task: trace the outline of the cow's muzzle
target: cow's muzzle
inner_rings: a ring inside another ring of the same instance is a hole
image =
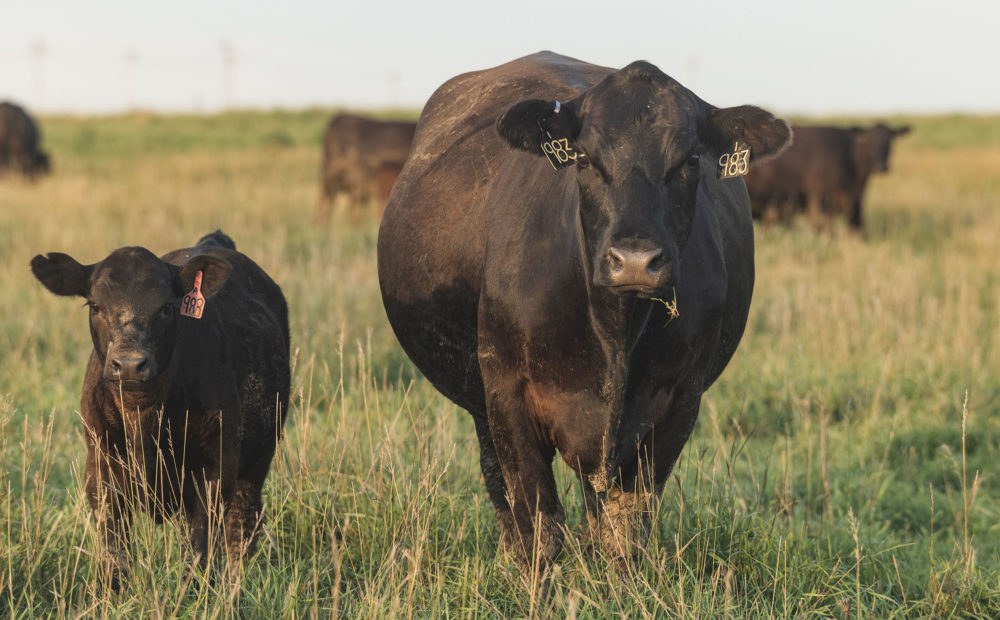
[[[105,367],[105,379],[116,382],[121,382],[122,386],[128,389],[138,389],[152,379],[155,373],[154,363],[145,354],[138,352],[124,352],[113,355],[108,361]]]
[[[652,296],[669,288],[672,274],[672,262],[662,248],[644,249],[631,249],[612,246],[607,252],[603,262],[599,283],[621,293],[633,293],[645,297]]]

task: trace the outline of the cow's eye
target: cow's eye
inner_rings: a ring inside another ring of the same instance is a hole
[[[697,168],[699,158],[698,154],[695,154],[681,161],[669,169],[665,175],[664,182],[669,183],[676,178],[686,179],[692,170]]]
[[[696,153],[689,157],[686,161],[685,166],[686,170],[690,172],[696,172],[700,164],[700,155]]]
[[[590,161],[587,155],[583,151],[578,151],[577,162],[577,166],[582,169],[586,169],[590,167]]]
[[[86,304],[88,307],[91,315],[97,315],[101,313],[101,309],[96,303],[88,301]]]
[[[159,316],[162,318],[170,317],[174,312],[176,306],[172,303],[167,303],[162,306],[159,310]]]

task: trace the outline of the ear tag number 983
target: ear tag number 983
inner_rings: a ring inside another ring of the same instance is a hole
[[[747,174],[749,167],[749,160],[750,146],[741,144],[737,141],[734,146],[733,152],[729,153],[725,153],[718,159],[719,169],[719,178],[724,179],[738,177]]]

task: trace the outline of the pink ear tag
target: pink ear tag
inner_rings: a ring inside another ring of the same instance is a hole
[[[184,296],[181,302],[180,315],[200,319],[204,310],[205,300],[200,290],[202,279],[202,271],[198,271],[196,275],[192,290]]]

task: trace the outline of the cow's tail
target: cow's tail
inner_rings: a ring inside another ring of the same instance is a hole
[[[204,249],[216,247],[226,248],[232,250],[237,250],[233,240],[219,229],[215,231],[205,235],[200,239],[194,247],[198,249]]]

